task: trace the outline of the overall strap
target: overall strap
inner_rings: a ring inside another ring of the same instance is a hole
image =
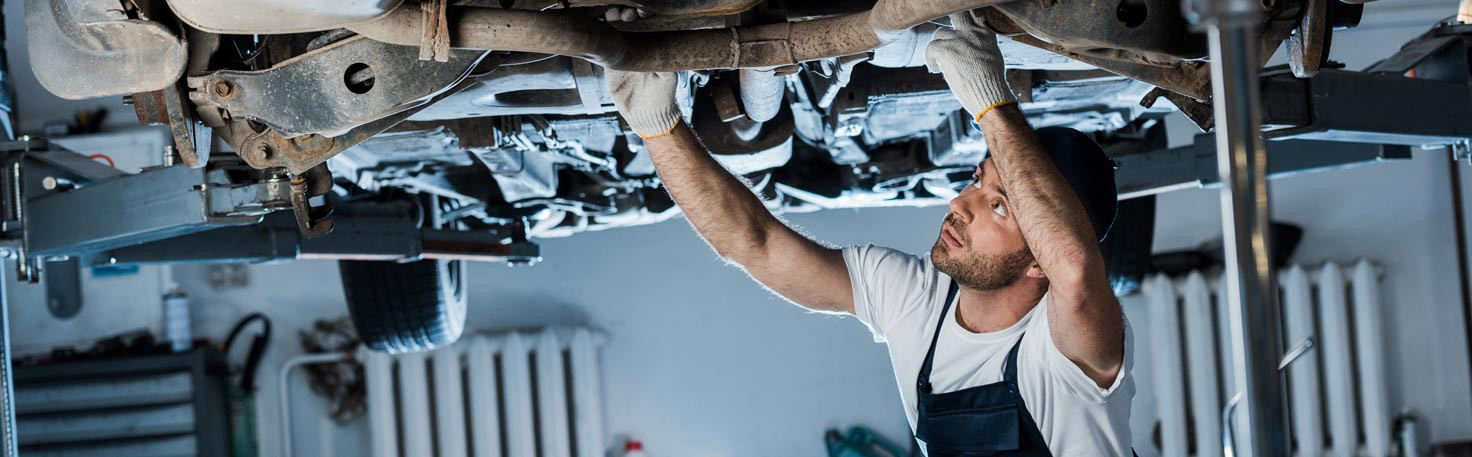
[[[1003,380],[1007,382],[1016,383],[1017,379],[1017,372],[1016,368],[1019,351],[1025,332],[1023,332],[1018,341],[1010,350],[1007,356],[1004,367]]]
[[[950,305],[957,295],[959,287],[956,282],[950,281],[949,289],[943,305],[942,311],[939,319],[927,353],[920,371],[917,381],[919,387],[922,392],[930,392],[930,387],[929,379],[932,370],[933,358],[939,335],[944,324]]]

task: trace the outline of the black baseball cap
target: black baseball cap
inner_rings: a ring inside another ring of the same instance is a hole
[[[1046,127],[1036,130],[1037,136],[1043,148],[1083,204],[1090,218],[1099,242],[1103,242],[1113,224],[1117,213],[1118,197],[1114,176],[1116,165],[1104,152],[1100,146],[1088,136],[1075,129],[1063,127]]]

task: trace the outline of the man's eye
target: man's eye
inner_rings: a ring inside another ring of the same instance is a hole
[[[1006,206],[999,202],[993,204],[993,209],[996,214],[1003,217],[1007,215],[1005,207]]]
[[[981,189],[982,187],[982,182],[980,178],[979,177],[974,179],[973,180],[971,184],[969,185],[977,189]]]

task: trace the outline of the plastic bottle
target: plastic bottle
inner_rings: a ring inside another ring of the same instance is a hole
[[[173,352],[184,352],[190,350],[192,346],[192,336],[190,308],[187,294],[178,288],[174,288],[163,296],[163,331],[165,339],[169,341]]]
[[[643,452],[642,444],[639,440],[626,440],[622,457],[649,457],[646,453]]]
[[[1419,425],[1417,416],[1409,409],[1405,409],[1393,419],[1393,429],[1395,433],[1394,455],[1401,457],[1420,457],[1418,431]]]

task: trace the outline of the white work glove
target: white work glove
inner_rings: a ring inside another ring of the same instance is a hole
[[[668,134],[681,119],[675,100],[675,94],[678,78],[676,72],[629,72],[610,69],[605,69],[604,76],[610,93],[618,110],[625,120],[640,137],[648,139]]]
[[[967,11],[950,15],[952,27],[939,29],[926,50],[927,68],[933,73],[941,73],[953,94],[972,115],[974,120],[978,120],[992,109],[1004,105],[1018,103],[1006,80],[1003,57],[999,49],[995,34],[981,24]]]

